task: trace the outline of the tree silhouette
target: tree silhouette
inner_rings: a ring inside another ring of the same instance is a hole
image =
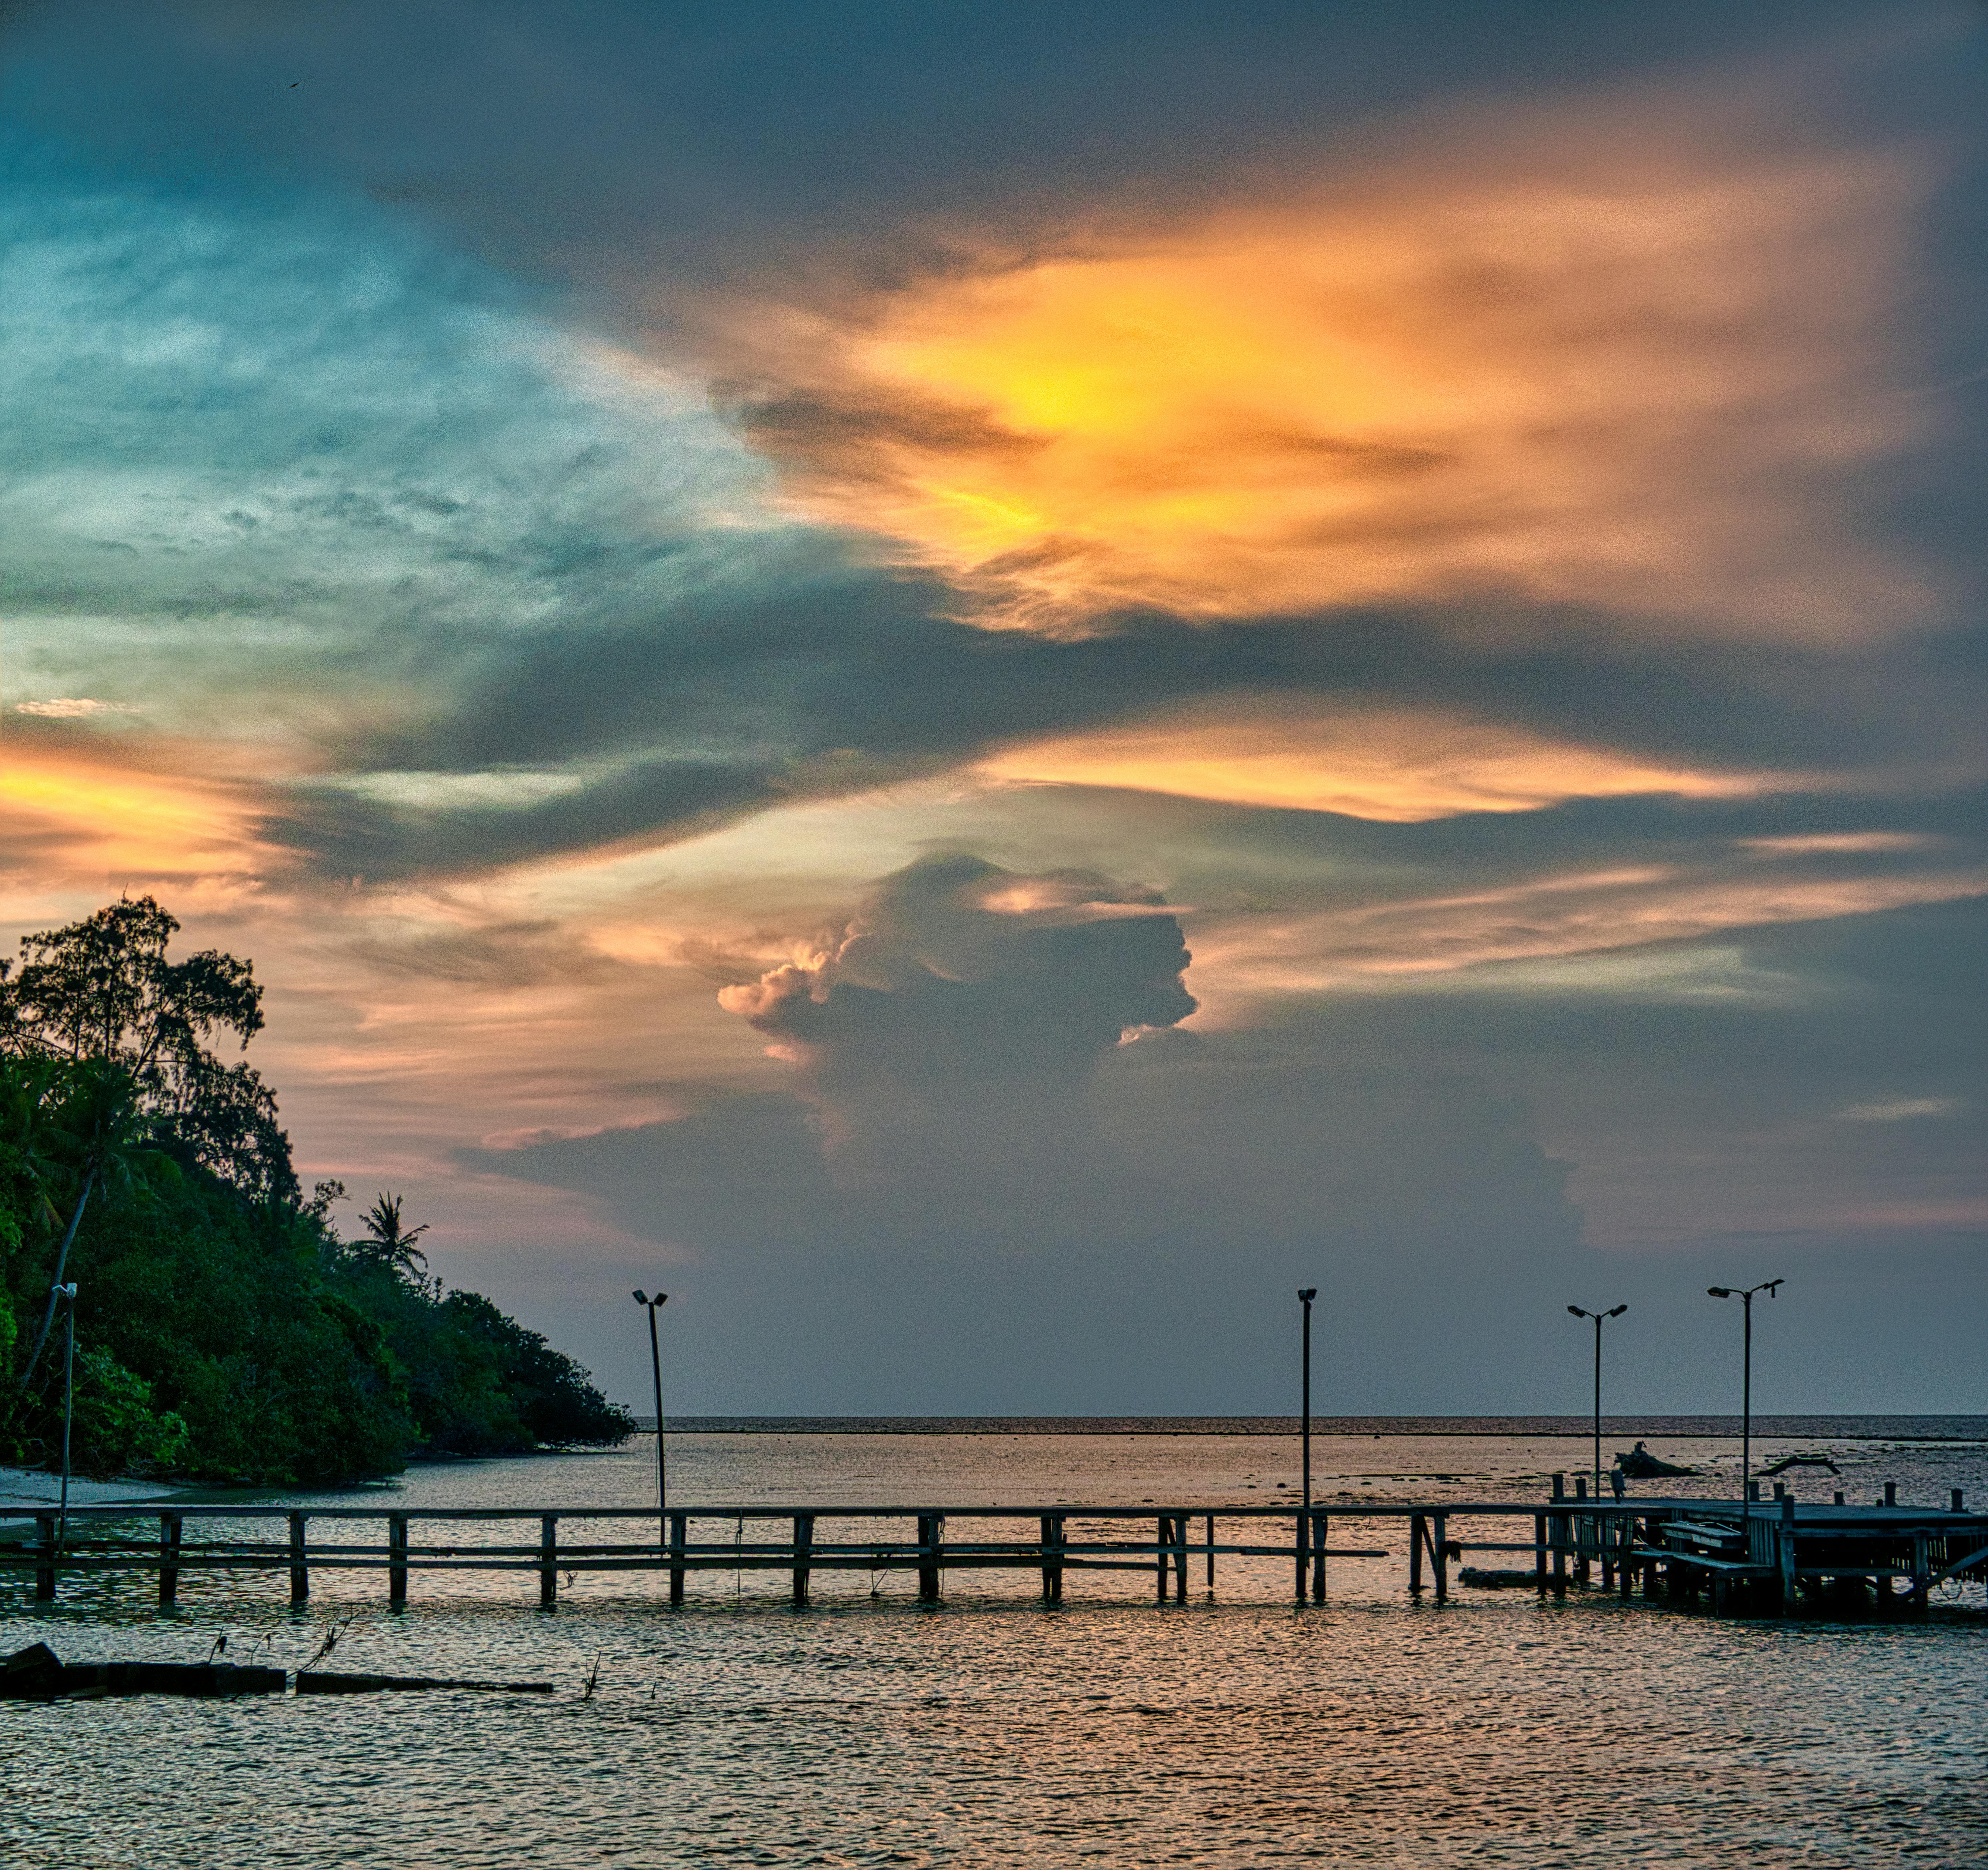
[[[213,1043],[232,1033],[243,1049],[264,1023],[252,964],[216,950],[203,951],[176,962],[167,959],[167,947],[181,925],[150,895],[109,905],[77,923],[23,937],[18,973],[0,965],[0,1052],[111,1066],[129,1079],[134,1105],[153,1138],[184,1160],[208,1170],[253,1199],[296,1202],[300,1195],[272,1093],[246,1063],[223,1063]]]

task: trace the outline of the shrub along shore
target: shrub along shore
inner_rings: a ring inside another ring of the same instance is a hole
[[[339,1485],[394,1473],[414,1459],[614,1444],[635,1428],[573,1360],[472,1292],[447,1290],[432,1274],[396,1196],[380,1195],[357,1239],[341,1239],[330,1218],[342,1185],[301,1191],[272,1091],[246,1062],[224,1060],[219,1046],[243,1050],[263,1022],[251,964],[211,950],[174,962],[166,951],[179,925],[149,897],[113,904],[81,922],[24,938],[18,966],[0,962],[0,1462],[47,1467],[59,1459],[66,1304],[51,1287],[75,1285],[74,1471],[246,1485]]]

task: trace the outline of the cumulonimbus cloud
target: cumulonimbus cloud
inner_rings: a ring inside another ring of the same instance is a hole
[[[970,855],[930,856],[883,881],[837,943],[721,992],[720,1003],[774,1040],[776,1053],[803,1066],[837,1172],[855,1181],[925,1180],[942,1168],[999,1176],[1031,1172],[1070,1153],[1087,1125],[1081,1100],[1096,1066],[1129,1031],[1175,1025],[1195,1009],[1181,978],[1190,959],[1177,918],[1155,894],[1075,870],[1026,877]]]

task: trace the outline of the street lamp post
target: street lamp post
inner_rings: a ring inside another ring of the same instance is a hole
[[[1311,1345],[1312,1305],[1317,1296],[1317,1288],[1304,1288],[1297,1293],[1302,1307],[1301,1405],[1302,1412],[1301,1444],[1301,1511],[1297,1545],[1297,1595],[1301,1601],[1307,1594],[1307,1573],[1311,1528]]]
[[[1714,1287],[1708,1287],[1708,1295],[1722,1298],[1741,1297],[1744,1317],[1743,1363],[1743,1465],[1741,1500],[1743,1509],[1747,1500],[1750,1473],[1750,1388],[1751,1301],[1757,1293],[1765,1290],[1772,1297],[1784,1280],[1777,1278],[1744,1290]]]
[[[1602,1313],[1591,1312],[1571,1304],[1567,1308],[1570,1314],[1591,1320],[1594,1327],[1593,1431],[1593,1493],[1598,1500],[1600,1495],[1601,1331],[1604,1320],[1621,1316],[1627,1309],[1626,1302]]]
[[[659,1548],[667,1542],[666,1512],[666,1478],[664,1430],[660,1375],[660,1356],[656,1313],[667,1302],[668,1294],[660,1292],[652,1298],[637,1288],[631,1296],[647,1309],[652,1357],[657,1448]]]

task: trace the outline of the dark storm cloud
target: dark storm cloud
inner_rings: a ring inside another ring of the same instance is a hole
[[[817,249],[827,223],[845,261],[874,268],[914,220],[1026,207],[1050,225],[1070,215],[1069,188],[1138,198],[1219,191],[1330,146],[1371,140],[1375,124],[1462,92],[1540,93],[1631,71],[1749,59],[1871,30],[1869,9],[1851,5],[1682,4],[1633,15],[1552,5],[1271,5],[1246,13],[1199,5],[982,4],[823,8],[779,0],[709,8],[331,0],[277,9],[218,0],[162,9],[121,0],[25,9],[12,28],[19,108],[28,119],[159,166],[344,176],[387,201],[461,228],[510,262],[628,276],[722,276],[754,266],[766,246]],[[1867,80],[1834,104],[1839,130],[1873,107],[1928,104],[1924,77],[1892,73],[1867,55]],[[1933,6],[1904,15],[1935,30],[1957,9]]]
[[[711,593],[642,617],[602,617],[596,596],[574,592],[575,614],[561,631],[457,642],[443,698],[414,722],[327,734],[324,752],[332,771],[463,773],[575,766],[574,783],[555,800],[455,807],[296,791],[270,817],[265,834],[334,875],[470,871],[637,836],[667,839],[784,800],[836,796],[961,764],[1010,740],[1091,726],[1191,698],[1279,697],[1442,706],[1641,756],[1750,770],[1809,771],[1915,793],[1943,790],[1977,768],[1985,691],[1969,646],[1949,642],[1858,658],[1729,648],[1675,659],[1652,648],[1612,645],[1570,616],[1564,634],[1543,648],[1523,640],[1518,617],[1482,610],[1483,640],[1432,659],[1423,613],[1365,614],[1215,627],[1130,617],[1114,634],[1073,643],[985,632],[933,615],[937,593],[915,580],[829,571],[769,594]],[[1361,828],[1307,828],[1279,813],[1270,837],[1385,837]],[[1762,807],[1763,825],[1837,811],[1824,803]],[[1482,826],[1454,833],[1460,843],[1495,835]],[[1496,837],[1531,836],[1501,817]]]
[[[1988,1237],[1979,1218],[1929,1227],[1912,1206],[1979,1152],[1988,1043],[1976,986],[1988,918],[1976,903],[1759,932],[1743,938],[1753,990],[1692,1000],[1591,983],[1445,997],[1378,996],[1297,1007],[1254,1032],[1159,1034],[1110,1051],[1085,1094],[1083,1151],[1020,1176],[957,1149],[922,1178],[857,1184],[831,1172],[820,1096],[706,1097],[681,1121],[470,1155],[469,1166],[598,1199],[630,1233],[671,1249],[672,1302],[698,1321],[678,1351],[685,1388],[714,1410],[895,1411],[913,1394],[939,1409],[1225,1411],[1285,1407],[1289,1351],[1281,1325],[1297,1285],[1319,1285],[1324,1406],[1348,1410],[1581,1407],[1584,1340],[1570,1337],[1565,1304],[1631,1304],[1610,1356],[1625,1408],[1729,1408],[1734,1350],[1702,1295],[1707,1283],[1784,1275],[1790,1282],[1756,1347],[1756,1385],[1790,1408],[1973,1407],[1988,1302]],[[1644,1212],[1710,1192],[1709,1209],[1752,1188],[1793,1226],[1684,1229],[1649,1252],[1581,1243],[1581,1189],[1594,1175],[1604,1228],[1620,1217],[1624,1177]]]

